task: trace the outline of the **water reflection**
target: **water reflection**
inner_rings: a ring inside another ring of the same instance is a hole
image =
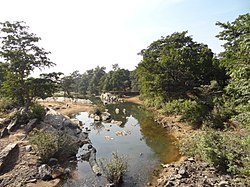
[[[152,114],[144,109],[139,105],[131,103],[121,103],[123,104],[111,105],[106,105],[108,111],[114,120],[123,122],[120,126],[110,123],[95,123],[93,119],[89,118],[87,113],[81,113],[76,117],[85,124],[84,128],[90,129],[89,136],[93,145],[97,150],[97,160],[101,158],[110,158],[112,152],[117,151],[121,154],[127,155],[128,159],[129,170],[124,178],[125,182],[122,186],[141,186],[146,183],[148,178],[156,166],[160,163],[169,163],[177,160],[179,156],[178,149],[173,145],[174,140],[164,129],[154,122]],[[79,184],[84,184],[88,186],[105,186],[104,184],[103,178],[98,178],[94,176],[89,165],[85,162],[78,161],[77,165],[77,169],[79,180],[69,181],[68,182]],[[119,113],[117,112],[119,108]],[[79,152],[81,152],[80,148]]]

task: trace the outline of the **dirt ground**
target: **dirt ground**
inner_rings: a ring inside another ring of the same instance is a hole
[[[51,107],[55,109],[59,112],[64,115],[70,116],[72,114],[80,112],[88,112],[94,109],[95,106],[90,104],[79,104],[75,103],[59,102],[40,102],[40,104],[46,107]]]
[[[139,104],[143,104],[143,102],[144,101],[140,100],[139,96],[135,96],[135,97],[126,98],[124,99],[125,101],[134,103]]]

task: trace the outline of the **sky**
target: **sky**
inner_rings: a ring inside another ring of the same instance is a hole
[[[51,52],[49,56],[50,60],[58,65],[42,72],[35,71],[35,74],[54,71],[59,72],[63,72],[66,76],[77,70],[82,73],[99,65],[106,67],[108,72],[112,68],[112,64],[118,64],[122,68],[133,70],[142,59],[138,54],[141,50],[146,48],[154,41],[176,32],[188,31],[188,35],[191,35],[196,42],[205,43],[217,54],[224,49],[220,46],[224,44],[215,37],[222,30],[214,24],[218,21],[223,22],[232,22],[240,15],[245,14],[250,12],[250,0],[0,0],[0,22],[9,21],[25,21],[30,28],[30,31],[42,38],[38,45]]]

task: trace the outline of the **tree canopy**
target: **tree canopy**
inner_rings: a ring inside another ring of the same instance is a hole
[[[4,76],[4,80],[2,84],[2,88],[1,91],[3,95],[12,99],[20,106],[24,106],[28,109],[29,106],[34,99],[39,97],[43,98],[48,96],[52,94],[55,90],[56,86],[56,80],[59,74],[55,73],[49,74],[36,79],[30,77],[32,71],[36,68],[41,70],[46,67],[50,67],[55,65],[47,56],[51,53],[46,51],[37,44],[41,39],[34,34],[29,32],[29,27],[23,22],[15,22],[11,23],[7,21],[8,22],[0,23],[0,40],[2,44],[0,48],[0,55],[3,60],[2,68]]]
[[[213,63],[214,59],[214,54],[205,44],[194,42],[191,36],[187,36],[187,31],[178,33],[178,32],[168,36],[160,38],[160,39],[151,43],[147,49],[143,49],[139,54],[143,56],[143,60],[139,63],[137,71],[139,75],[139,80],[141,92],[144,96],[154,98],[159,97],[166,101],[167,100],[172,97],[183,97],[189,91],[195,89],[193,88],[205,84],[209,84],[211,80],[218,79],[220,69]]]

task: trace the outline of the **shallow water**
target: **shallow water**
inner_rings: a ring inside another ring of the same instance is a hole
[[[112,152],[116,151],[120,154],[126,155],[128,162],[128,171],[125,176],[123,186],[142,186],[147,182],[153,171],[161,163],[170,163],[179,159],[179,151],[174,144],[175,140],[172,136],[167,133],[165,129],[164,129],[154,121],[151,113],[145,110],[139,105],[132,103],[120,103],[122,104],[108,105],[106,107],[114,120],[123,122],[121,126],[109,123],[94,123],[93,119],[89,118],[86,112],[79,113],[76,117],[84,123],[84,128],[88,127],[91,131],[89,133],[89,137],[93,145],[97,151],[97,160],[104,158],[111,158]],[[63,186],[105,186],[106,182],[104,177],[97,177],[93,174],[89,165],[87,162],[79,160],[76,165],[76,175],[78,176],[73,179],[68,179]],[[79,148],[79,156],[85,147]],[[119,114],[114,113],[117,107],[119,110]]]

